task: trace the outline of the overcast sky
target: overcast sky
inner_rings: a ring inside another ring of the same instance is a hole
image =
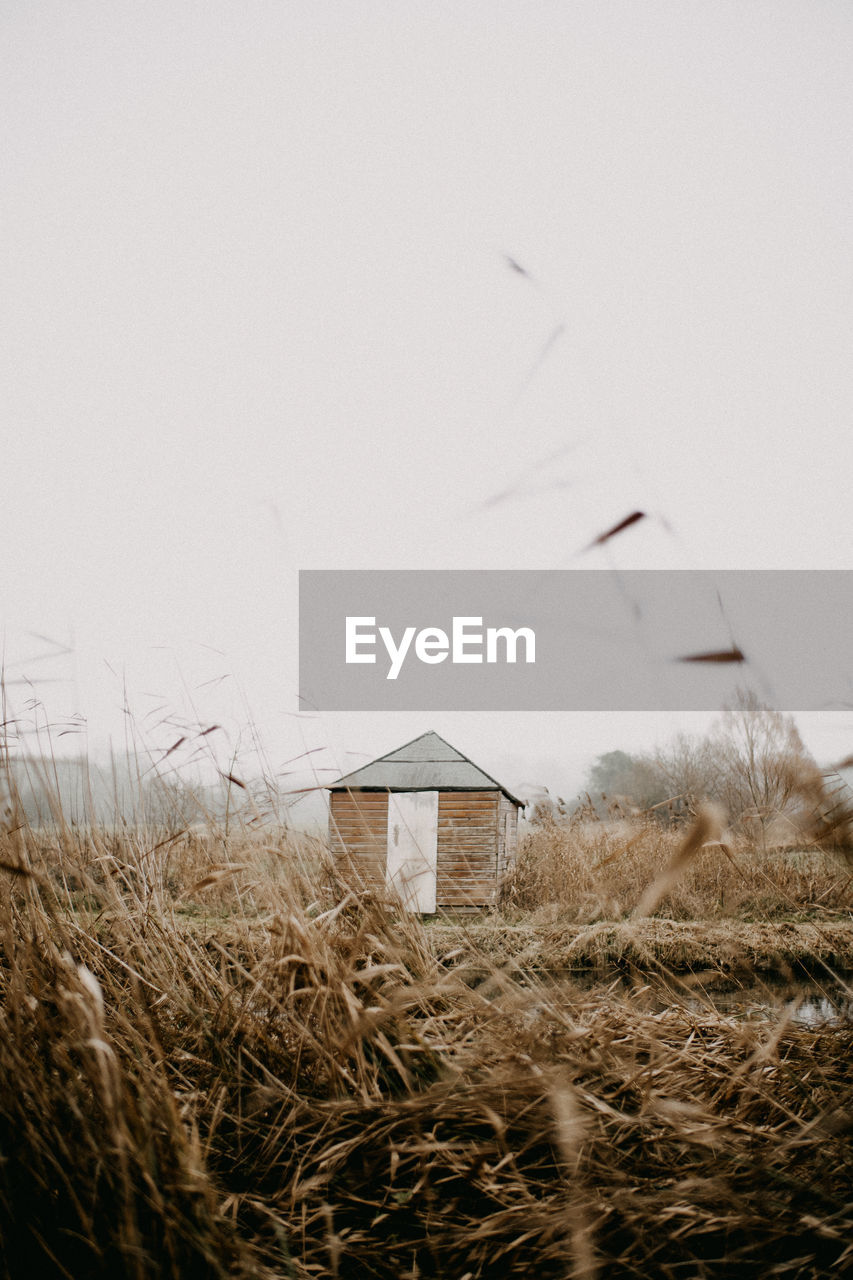
[[[317,767],[351,766],[433,727],[512,785],[539,780],[571,790],[590,757],[611,747],[650,745],[683,723],[674,716],[296,716],[296,575],[299,568],[571,568],[588,539],[637,507],[652,514],[589,564],[644,568],[853,568],[851,410],[853,10],[844,2],[381,3],[7,2],[1,10],[0,115],[2,130],[3,607],[7,677],[16,707],[35,695],[55,725],[83,714],[93,751],[122,739],[126,698],[142,731],[166,743],[177,722],[223,723],[230,748],[250,749],[238,728],[252,718],[274,768],[310,747]],[[851,715],[802,718],[806,739],[824,759],[851,750]]]

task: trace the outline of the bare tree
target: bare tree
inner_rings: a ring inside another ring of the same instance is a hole
[[[789,812],[801,803],[803,778],[811,775],[816,767],[804,745],[792,716],[784,714],[762,702],[751,690],[740,690],[734,702],[725,708],[721,719],[708,741],[716,769],[715,796],[726,808],[732,820],[758,822],[763,831],[771,820]]]
[[[588,771],[587,794],[600,817],[614,811],[653,810],[661,822],[693,817],[705,801],[721,804],[732,823],[759,829],[762,835],[773,820],[798,818],[794,825],[804,827],[805,810],[814,807],[812,794],[821,782],[819,769],[805,748],[793,718],[763,703],[752,691],[740,690],[709,734],[702,736],[679,734],[667,745],[645,755],[632,755],[620,750],[600,755]]]
[[[709,738],[679,733],[668,747],[657,749],[649,758],[649,767],[654,770],[670,803],[674,816],[693,816],[704,801],[719,798],[720,762]]]

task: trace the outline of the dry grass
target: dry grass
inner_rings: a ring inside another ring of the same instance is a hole
[[[116,908],[122,913],[130,900],[142,910],[168,916],[171,912],[252,918],[263,917],[280,906],[282,886],[290,892],[300,884],[312,901],[331,892],[326,843],[305,833],[281,828],[254,831],[241,828],[227,838],[212,825],[207,829],[197,826],[185,831],[132,826],[111,830],[84,826],[20,827],[8,848],[20,851],[28,869],[40,876],[45,890],[58,906],[71,906],[81,915],[98,916]]]
[[[642,914],[653,912],[677,921],[727,917],[762,919],[849,906],[853,897],[853,870],[847,857],[814,844],[798,848],[786,847],[764,848],[742,839],[735,842],[717,827],[701,833],[702,839],[680,861],[685,832],[644,821],[591,822],[562,826],[551,825],[533,829],[521,842],[518,861],[503,890],[504,912],[537,913],[587,923],[600,919],[620,920],[643,906]],[[640,902],[641,893],[656,888],[655,901]]]
[[[478,922],[433,924],[427,931],[431,947],[438,957],[452,956],[452,964],[465,964],[472,971],[481,971],[485,963],[517,974],[577,972],[581,976],[636,972],[645,975],[714,976],[721,984],[736,979],[741,986],[753,980],[796,981],[853,971],[853,921],[849,914],[820,920],[744,922],[735,920],[675,921],[655,917],[638,921],[599,921],[587,925],[533,918],[511,925],[497,915]]]
[[[8,1277],[507,1277],[838,1275],[850,1266],[853,1086],[850,1076],[851,1026],[805,1029],[785,1019],[744,1024],[676,1002],[658,1014],[614,992],[605,997],[567,986],[522,988],[485,959],[477,983],[435,957],[428,927],[396,919],[379,901],[349,897],[332,907],[321,849],[288,836],[76,831],[59,824],[49,832],[20,829],[0,838],[0,1273]],[[621,859],[638,858],[644,874],[666,867],[672,848],[647,835],[604,866],[626,914],[640,895]],[[587,844],[543,850],[545,859],[617,852],[612,833],[574,836]]]

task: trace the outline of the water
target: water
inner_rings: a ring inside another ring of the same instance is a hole
[[[776,984],[763,984],[740,988],[733,991],[708,991],[703,1001],[688,997],[687,1006],[697,1011],[710,1002],[718,1012],[740,1019],[778,1017],[788,1010],[792,1022],[800,1025],[815,1026],[853,1022],[853,991],[849,985],[845,987],[836,982],[823,981],[815,979]]]
[[[585,972],[560,975],[556,984],[564,982],[592,993],[608,991],[628,997],[639,1006],[656,1012],[674,1005],[683,1005],[697,1014],[710,1010],[740,1020],[777,1019],[787,1013],[793,1023],[812,1027],[853,1023],[853,974],[792,979],[771,978],[742,982],[714,973],[676,978],[649,977],[640,984],[621,972]]]

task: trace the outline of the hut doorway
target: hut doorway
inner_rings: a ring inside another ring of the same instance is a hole
[[[389,792],[388,801],[386,885],[394,891],[409,911],[427,914],[436,912],[438,821],[438,791],[419,791],[415,792]]]

